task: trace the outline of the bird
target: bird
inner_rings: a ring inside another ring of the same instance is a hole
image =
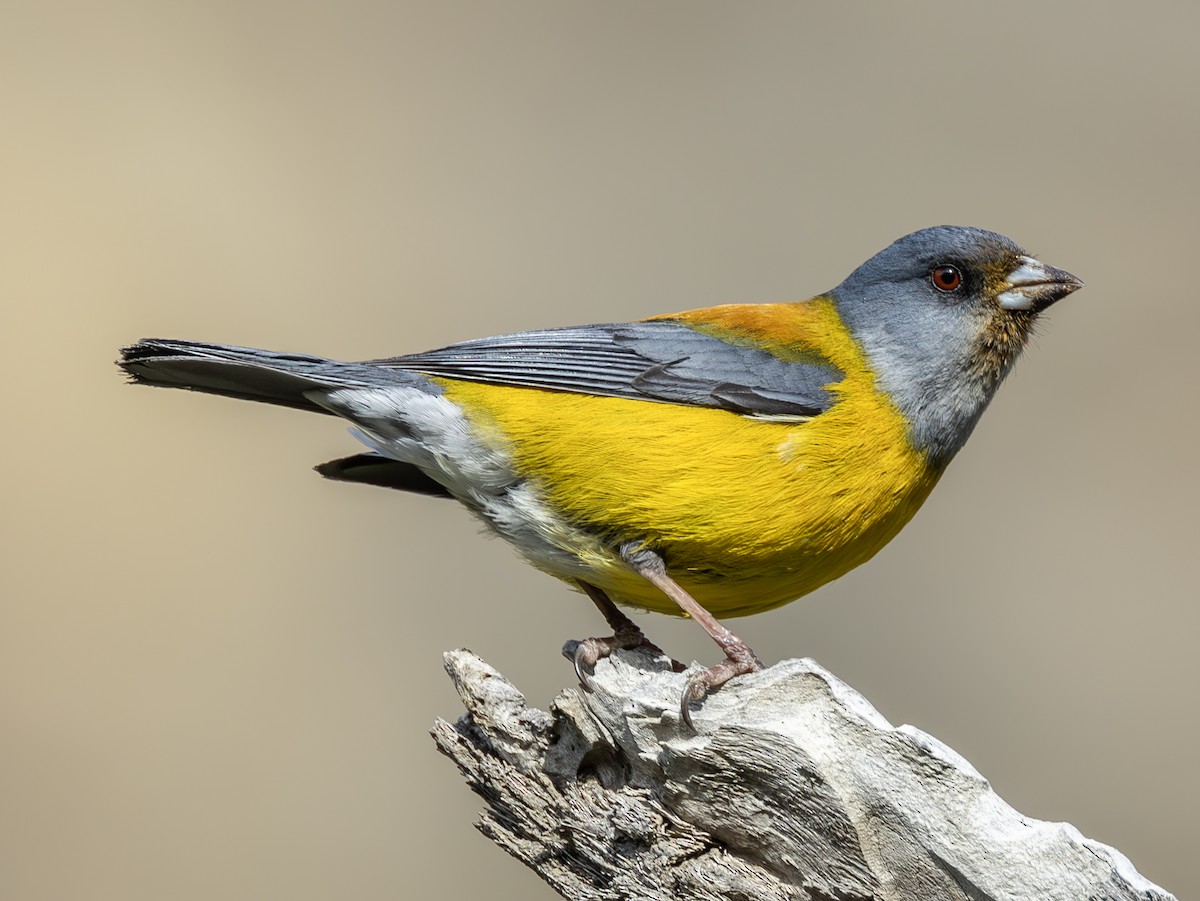
[[[909,522],[971,433],[1048,307],[1084,285],[1076,276],[1040,261],[1000,234],[977,228],[941,225],[907,234],[867,260],[833,289],[799,301],[712,306],[628,322],[552,328],[466,341],[426,352],[355,362],[195,341],[144,339],[121,350],[118,364],[135,383],[180,388],[341,416],[368,450],[316,467],[327,478],[454,498],[515,547],[525,560],[590,597],[614,633],[577,643],[572,657],[582,682],[597,662],[618,649],[652,645],[622,606],[687,616],[703,627],[725,655],[719,663],[690,673],[680,701],[680,718],[694,728],[690,709],[728,680],[763,668],[762,660],[720,620],[756,613],[793,601],[869,560]]]

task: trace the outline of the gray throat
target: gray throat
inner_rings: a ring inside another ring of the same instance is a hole
[[[958,310],[913,310],[894,305],[887,316],[870,315],[869,303],[838,304],[842,317],[874,367],[878,387],[888,395],[909,424],[912,445],[926,453],[933,464],[944,467],[963,446],[1015,361],[1015,355],[990,372],[981,371],[975,358],[978,336],[986,326],[981,316],[964,315]],[[890,303],[888,298],[875,298],[880,303]]]

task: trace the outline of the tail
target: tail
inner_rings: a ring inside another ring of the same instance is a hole
[[[315,470],[321,475],[330,480],[364,484],[441,497],[452,497],[450,490],[414,464],[391,459],[376,453],[367,453],[335,460],[316,466]]]
[[[174,340],[145,339],[121,350],[118,364],[131,378],[134,383],[187,389],[236,398],[264,402],[322,413],[333,412],[310,399],[341,388],[376,388],[392,386],[429,387],[417,373],[401,372],[361,363],[345,363],[312,356],[288,354],[243,347]]]
[[[339,414],[364,426],[365,421],[355,414],[370,413],[371,405],[354,403],[354,389],[413,389],[436,396],[441,390],[416,372],[397,370],[371,363],[347,363],[311,356],[280,353],[244,347],[162,339],[145,339],[121,350],[118,364],[135,383],[186,389],[329,414]],[[318,473],[333,480],[368,484],[437,496],[451,496],[449,490],[414,463],[370,453],[341,459],[317,467]],[[390,420],[391,429],[402,432],[406,426],[401,419]],[[351,389],[348,396],[337,396],[346,389]]]

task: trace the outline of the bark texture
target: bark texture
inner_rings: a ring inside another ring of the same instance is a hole
[[[432,730],[439,749],[456,762],[469,784],[488,804],[478,825],[484,834],[535,871],[566,899],[895,899],[973,899],[1164,899],[1173,896],[1144,879],[1117,850],[1083,837],[1073,826],[1026,818],[1005,803],[966,760],[934,738],[910,726],[893,727],[860,695],[811,660],[789,660],[725,685],[694,711],[696,733],[681,725],[678,707],[686,678],[645,650],[621,651],[597,665],[591,690],[566,688],[546,711],[527,706],[521,692],[479,657],[463,649],[446,654],[446,667],[468,711],[456,724],[439,719]]]

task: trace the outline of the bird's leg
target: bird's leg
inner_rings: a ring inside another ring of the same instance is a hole
[[[722,685],[736,676],[761,670],[764,664],[747,644],[724,626],[673,579],[668,575],[664,561],[658,554],[641,545],[629,544],[621,547],[621,555],[637,572],[661,590],[690,617],[700,624],[726,655],[726,660],[691,677],[684,692],[681,704],[681,717],[688,727],[694,729],[690,712],[691,703],[704,700],[709,691]]]
[[[577,644],[573,657],[573,662],[578,679],[583,686],[590,690],[590,681],[585,671],[594,667],[598,661],[612,654],[615,650],[645,647],[657,653],[663,653],[660,647],[648,641],[641,629],[624,613],[615,604],[603,590],[582,580],[576,581],[600,611],[614,632],[611,637],[585,639]],[[682,665],[672,659],[672,664],[676,671],[682,671]]]

